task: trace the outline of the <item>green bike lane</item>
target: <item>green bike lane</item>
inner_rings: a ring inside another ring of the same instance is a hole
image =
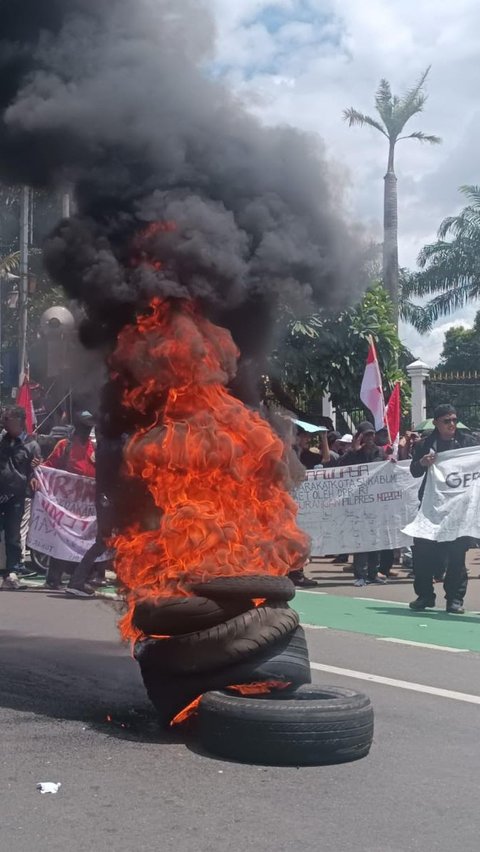
[[[319,628],[323,627],[351,633],[362,634],[395,641],[435,646],[465,651],[480,652],[480,612],[466,612],[463,616],[450,615],[440,608],[419,613],[414,612],[404,603],[315,592],[298,591],[292,604],[299,614],[302,624]]]
[[[465,651],[480,652],[480,612],[467,612],[462,616],[449,615],[440,607],[420,613],[411,612],[406,603],[381,600],[380,598],[354,597],[314,591],[310,592],[298,590],[292,605],[298,611],[302,624],[318,628],[328,628],[344,632],[361,634],[396,641],[443,647]],[[117,591],[113,585],[97,591],[97,598],[117,599]],[[45,578],[38,577],[25,581],[30,588],[40,590]],[[54,591],[54,596],[63,593]]]

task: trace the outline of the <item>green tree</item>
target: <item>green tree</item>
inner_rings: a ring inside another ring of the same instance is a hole
[[[435,295],[426,304],[423,309],[423,330],[428,330],[434,322],[466,304],[479,298],[480,294],[480,186],[464,186],[459,189],[471,201],[458,215],[444,219],[439,228],[437,241],[423,248],[417,261],[422,271],[411,275],[408,287],[411,294],[422,297]]]
[[[450,372],[457,371],[471,371],[479,369],[480,361],[480,310],[476,315],[474,325],[472,329],[468,329],[462,326],[454,327],[450,329],[446,332],[443,348],[437,369]]]
[[[389,396],[395,382],[399,380],[408,385],[404,367],[413,358],[401,344],[393,318],[391,300],[381,284],[377,283],[370,287],[359,303],[335,316],[326,316],[318,313],[305,320],[291,322],[288,326],[282,341],[272,356],[271,365],[271,376],[280,383],[287,395],[296,402],[297,407],[307,411],[320,410],[322,397],[327,390],[335,406],[340,410],[350,412],[361,407],[359,395],[368,349],[368,338],[370,334],[374,337],[383,378],[385,397]]]
[[[426,134],[422,131],[415,131],[409,134],[401,135],[408,121],[414,116],[422,112],[427,98],[424,89],[430,66],[421,76],[417,83],[401,96],[393,95],[388,80],[381,80],[375,96],[375,107],[380,120],[360,112],[353,108],[344,110],[344,119],[352,126],[370,126],[386,137],[388,144],[387,172],[384,177],[384,231],[383,254],[383,283],[392,300],[395,321],[398,315],[399,281],[398,250],[398,221],[397,180],[395,172],[395,158],[396,146],[399,141],[409,139],[436,144],[442,142],[438,136]]]

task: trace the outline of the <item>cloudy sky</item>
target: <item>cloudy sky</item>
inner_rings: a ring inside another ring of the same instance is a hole
[[[396,168],[399,184],[399,240],[401,265],[413,266],[420,247],[433,239],[443,216],[454,214],[463,204],[457,188],[463,184],[480,183],[477,142],[480,119],[478,96],[480,89],[480,3],[476,0],[369,0],[363,3],[356,0],[210,0],[217,22],[217,44],[214,71],[225,77],[266,123],[286,122],[321,135],[347,186],[346,201],[353,215],[367,226],[375,238],[381,239],[383,179],[386,165],[385,139],[373,129],[349,128],[342,118],[342,109],[351,106],[372,115],[375,90],[381,77],[389,78],[394,92],[403,93],[429,64],[433,65],[428,83],[429,99],[424,113],[408,125],[410,131],[420,129],[443,137],[442,146],[422,145],[414,140],[399,143]],[[408,327],[401,334],[416,356],[423,357],[431,366],[437,363],[446,329],[454,323],[470,325],[479,303],[443,320],[430,334],[422,338]]]

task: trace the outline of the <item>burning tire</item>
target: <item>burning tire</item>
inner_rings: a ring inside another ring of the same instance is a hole
[[[207,630],[163,639],[147,639],[135,645],[135,656],[142,666],[154,666],[160,673],[188,674],[213,671],[251,657],[293,632],[299,623],[299,615],[286,604],[282,606],[273,604],[253,608],[246,612]]]
[[[294,598],[296,590],[291,580],[286,576],[258,575],[247,575],[243,576],[227,576],[219,577],[208,582],[192,584],[190,588],[196,594],[215,600],[243,597],[254,599],[264,598],[269,601],[288,601]]]
[[[148,695],[158,714],[160,723],[167,728],[172,719],[184,708],[206,691],[223,689],[235,684],[246,684],[270,681],[285,682],[293,689],[303,684],[310,683],[311,676],[308,652],[303,629],[298,626],[295,631],[251,659],[212,672],[180,676],[162,674],[155,666],[146,665],[142,657],[138,655],[143,679]]]
[[[213,754],[243,762],[273,765],[316,765],[347,762],[363,758],[369,753],[373,738],[374,722],[372,707],[368,696],[338,687],[302,686],[298,690],[273,693],[255,697],[240,697],[227,691],[206,693],[199,703],[199,735],[201,744]]]
[[[247,598],[216,601],[203,597],[191,597],[149,598],[138,603],[135,607],[133,618],[133,625],[147,635],[164,635],[175,636],[208,629],[233,618],[248,610],[252,607],[252,600]]]

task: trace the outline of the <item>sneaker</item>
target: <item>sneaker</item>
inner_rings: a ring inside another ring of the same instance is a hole
[[[387,583],[387,579],[383,576],[382,575],[378,575],[373,579],[367,579],[366,583],[369,585],[374,584],[384,585]]]
[[[453,602],[447,603],[446,609],[447,613],[456,614],[464,614],[465,610],[461,602],[455,601],[451,601]]]
[[[95,590],[85,584],[83,587],[78,587],[68,586],[65,590],[65,595],[81,598],[90,598],[95,596]]]
[[[435,598],[425,598],[420,596],[409,604],[409,608],[415,611],[423,611],[427,608],[435,608]]]
[[[62,589],[62,585],[61,583],[49,582],[45,581],[41,588],[47,589],[53,591],[57,591]]]
[[[316,581],[303,576],[293,581],[295,586],[298,588],[303,589],[318,587],[320,584]]]
[[[12,572],[5,578],[4,578],[0,588],[3,591],[17,591],[26,590],[28,587],[20,582],[17,576],[14,572]]]
[[[367,585],[367,581],[365,579],[361,578],[354,580],[354,586],[357,587],[363,587]]]
[[[23,563],[15,566],[12,573],[14,573],[18,576],[23,579],[34,577],[38,574],[35,570],[28,569]]]

